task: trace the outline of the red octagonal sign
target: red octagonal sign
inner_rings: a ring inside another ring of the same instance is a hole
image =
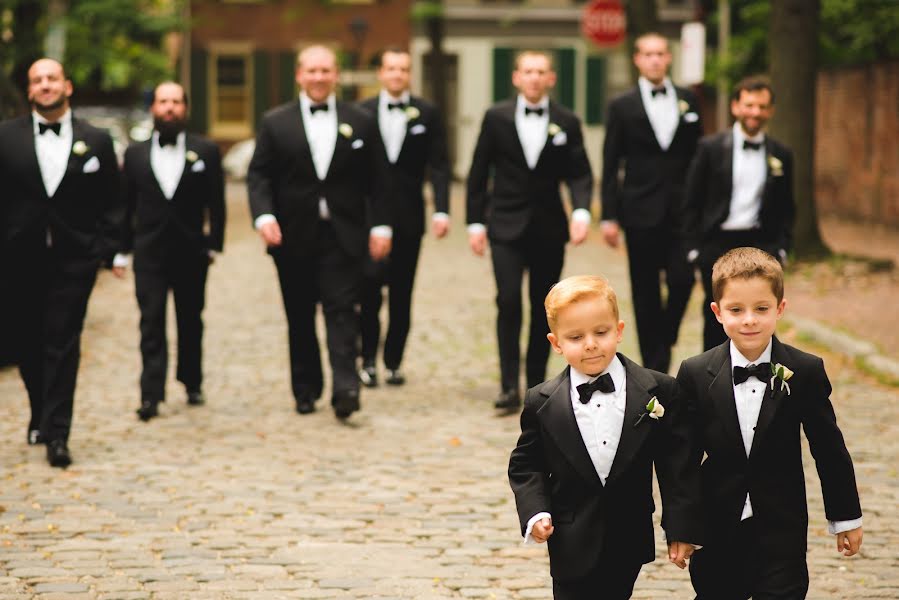
[[[601,47],[614,47],[620,45],[626,39],[626,18],[624,9],[618,0],[593,0],[585,6],[582,17],[581,28],[583,35]]]

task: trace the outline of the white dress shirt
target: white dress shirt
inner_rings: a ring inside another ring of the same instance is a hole
[[[388,103],[394,103],[401,102],[409,106],[410,94],[406,91],[398,97],[391,96],[386,90],[380,90],[378,108],[379,113],[378,118],[380,131],[388,159],[391,164],[395,164],[398,159],[405,139],[408,120],[407,111],[388,108]]]
[[[159,131],[154,131],[151,142],[150,155],[150,164],[154,175],[166,199],[171,200],[175,194],[184,170],[186,157],[186,134],[182,132],[177,135],[175,144],[159,147]]]
[[[57,190],[65,174],[70,156],[73,140],[73,135],[71,117],[71,110],[67,110],[59,120],[61,127],[58,135],[48,129],[43,135],[39,133],[39,123],[50,123],[34,110],[33,114],[33,128],[35,139],[35,150],[42,178],[48,197],[52,197]]]
[[[746,230],[758,227],[762,193],[767,175],[765,141],[764,133],[760,133],[755,136],[747,136],[737,121],[733,127],[732,194],[727,218],[720,226],[722,230]],[[744,141],[762,143],[760,150],[743,149]]]
[[[655,86],[644,77],[639,77],[638,85],[643,105],[656,138],[663,151],[668,149],[675,135],[680,119],[680,113],[675,89],[670,79],[666,77],[662,83],[667,93],[652,95],[652,90]]]

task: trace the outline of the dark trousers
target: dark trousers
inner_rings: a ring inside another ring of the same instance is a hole
[[[497,327],[502,391],[515,391],[519,390],[520,348],[520,336],[523,316],[521,292],[524,270],[528,271],[528,293],[530,304],[530,320],[526,361],[526,386],[531,387],[545,380],[546,368],[550,347],[546,337],[549,332],[544,305],[544,299],[550,288],[558,281],[564,263],[564,243],[526,236],[511,242],[491,241],[491,252],[497,289],[496,301],[498,310]]]
[[[583,578],[562,582],[553,579],[553,600],[626,600],[631,597],[636,579],[643,564],[638,563],[625,563],[612,556],[603,555],[596,568]]]
[[[627,228],[625,234],[628,254],[632,296],[637,331],[643,366],[665,373],[669,371],[672,347],[676,342],[680,327],[695,281],[694,269],[687,263],[685,249],[668,228],[656,227],[647,229]],[[661,280],[663,276],[667,289],[666,300],[662,298]]]
[[[375,364],[380,338],[380,311],[383,301],[383,287],[387,286],[388,298],[388,325],[383,354],[384,365],[389,369],[398,369],[401,363],[411,324],[411,306],[413,289],[421,243],[421,236],[407,236],[394,231],[391,253],[387,259],[377,262],[367,259],[362,295],[361,310],[361,354],[364,364]]]
[[[801,600],[805,598],[809,587],[808,570],[804,553],[796,556],[778,556],[761,548],[753,517],[741,522],[735,541],[724,546],[708,546],[696,551],[690,561],[690,574],[697,600],[746,600],[750,597],[754,600]]]
[[[174,256],[158,268],[140,268],[139,264],[135,265],[136,294],[141,314],[140,323],[141,340],[140,345],[143,367],[140,379],[141,400],[156,403],[165,400],[165,385],[168,362],[168,346],[166,332],[167,302],[170,289],[173,295],[177,329],[177,362],[176,377],[190,393],[200,391],[202,383],[202,349],[203,323],[201,315],[205,304],[205,289],[209,262],[205,255],[194,253]]]
[[[333,226],[322,220],[317,229],[315,255],[299,258],[275,249],[272,253],[278,272],[284,306],[287,317],[292,389],[296,400],[315,400],[321,396],[324,381],[315,323],[316,305],[321,304],[325,320],[327,345],[332,373],[332,398],[349,394],[358,394],[359,386],[355,365],[359,324],[357,310],[361,289],[363,260],[350,255],[339,245]]]

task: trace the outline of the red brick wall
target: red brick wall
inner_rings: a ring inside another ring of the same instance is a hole
[[[817,82],[817,105],[815,167],[816,201],[819,215],[832,215],[859,221],[899,227],[899,116],[899,61],[854,68],[819,72]]]

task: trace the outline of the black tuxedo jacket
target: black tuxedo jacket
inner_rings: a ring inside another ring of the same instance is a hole
[[[467,185],[467,223],[485,223],[491,240],[512,241],[521,238],[531,224],[540,236],[563,243],[568,240],[568,223],[560,193],[560,182],[567,181],[573,208],[590,209],[593,180],[591,168],[584,149],[580,120],[574,113],[554,102],[549,103],[549,129],[546,143],[533,170],[528,167],[515,124],[516,100],[510,100],[493,105],[485,114],[470,169]],[[559,133],[553,133],[554,125],[560,129]]]
[[[696,155],[690,167],[686,186],[684,216],[686,236],[691,248],[702,248],[703,242],[718,231],[729,214],[733,180],[733,131],[729,129],[704,138],[700,141]],[[760,217],[759,241],[765,250],[776,256],[779,250],[790,251],[792,243],[795,208],[793,193],[793,157],[789,149],[769,136],[765,136],[764,150],[766,155],[767,175],[763,190]]]
[[[514,494],[523,535],[529,519],[540,511],[550,512],[555,530],[548,540],[552,578],[563,580],[578,579],[597,566],[601,553],[609,552],[624,562],[649,563],[655,559],[652,514],[655,508],[652,493],[653,464],[659,477],[663,508],[662,524],[668,540],[702,543],[697,511],[699,502],[698,461],[690,440],[690,423],[673,377],[641,367],[619,353],[626,370],[626,406],[621,438],[607,482],[602,484],[584,444],[571,406],[569,368],[555,378],[528,390],[521,419],[521,435],[510,459],[509,478]],[[647,417],[635,426],[653,395],[665,407],[665,413],[658,421]]]
[[[627,228],[649,228],[669,223],[676,232],[681,228],[679,211],[682,204],[685,177],[702,133],[698,103],[693,93],[684,88],[675,87],[680,117],[675,134],[667,150],[662,150],[657,140],[643,104],[639,87],[614,98],[609,104],[603,150],[603,167],[601,188],[603,220],[612,220]],[[619,169],[624,165],[624,177],[619,181]]]
[[[417,109],[418,115],[413,119],[409,119],[402,147],[396,163],[390,165],[380,131],[376,126],[375,138],[383,161],[389,164],[389,173],[393,189],[391,199],[394,231],[411,236],[421,236],[425,230],[424,198],[422,191],[424,178],[427,171],[433,189],[435,211],[449,213],[449,201],[450,169],[447,154],[446,134],[438,112],[434,106],[418,97],[410,96],[409,106]],[[371,114],[379,127],[378,96],[364,101],[360,105]]]
[[[121,233],[124,214],[118,166],[111,139],[108,134],[77,118],[72,117],[73,147],[63,179],[52,197],[48,197],[43,182],[35,149],[32,117],[28,115],[0,123],[0,179],[4,187],[0,204],[0,246],[6,246],[3,252],[26,259],[35,250],[46,246],[48,228],[51,233],[52,243],[59,255],[68,259],[108,261],[121,249]],[[95,171],[90,168],[98,162],[99,166]],[[89,165],[89,172],[84,172],[85,165]]]
[[[126,152],[123,168],[126,188],[127,216],[125,223],[124,250],[135,252],[135,267],[160,267],[171,254],[207,254],[210,249],[220,253],[223,247],[225,220],[224,181],[219,149],[212,141],[187,132],[185,141],[186,153],[184,169],[174,195],[170,201],[165,197],[152,169],[150,157],[152,140],[130,145]]]
[[[735,404],[729,342],[683,362],[677,376],[683,398],[689,404],[694,423],[695,441],[707,456],[701,468],[704,519],[708,546],[732,545],[748,491],[762,547],[753,548],[753,552],[775,555],[805,555],[808,521],[800,436],[800,426],[804,429],[822,485],[826,515],[829,520],[843,521],[861,518],[861,511],[852,462],[839,429],[830,399],[831,387],[821,359],[773,339],[771,363],[782,364],[795,372],[789,382],[789,393],[775,380],[773,391],[769,385],[762,404],[749,456],[745,452]]]
[[[339,129],[329,170],[323,181],[316,173],[302,118],[299,99],[272,109],[264,115],[258,130],[255,151],[250,163],[247,178],[250,206],[253,220],[263,214],[272,214],[277,218],[283,237],[281,251],[297,258],[309,256],[317,250],[314,245],[316,225],[319,220],[319,198],[326,199],[338,240],[346,253],[361,258],[367,254],[368,232],[371,226],[391,224],[386,161],[377,150],[379,133],[371,116],[358,106],[338,101],[336,107]]]

